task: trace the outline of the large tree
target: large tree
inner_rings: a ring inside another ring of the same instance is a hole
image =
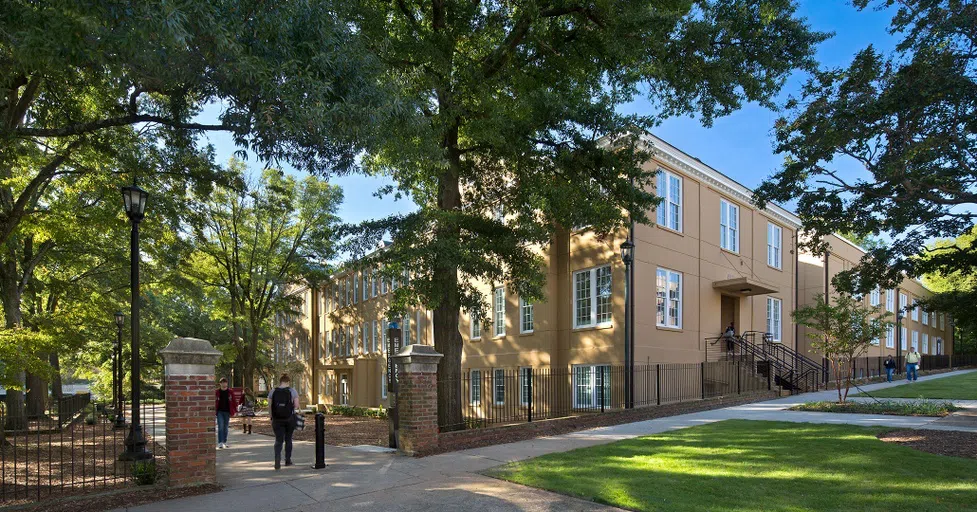
[[[649,191],[653,173],[640,169],[648,154],[639,150],[638,133],[673,115],[698,115],[705,125],[750,101],[768,106],[792,69],[811,66],[814,46],[826,36],[810,31],[790,0],[488,1],[348,0],[341,10],[384,67],[386,79],[413,110],[404,120],[385,127],[382,140],[370,147],[362,162],[368,173],[390,175],[397,185],[386,192],[409,195],[419,207],[416,212],[367,222],[357,229],[351,247],[356,255],[375,249],[381,237],[392,236],[395,244],[366,261],[390,277],[409,274],[409,285],[396,290],[394,310],[419,303],[433,310],[435,348],[445,356],[438,369],[441,379],[461,373],[462,336],[457,329],[462,308],[482,316],[483,299],[473,282],[503,282],[526,298],[540,298],[544,276],[537,247],[547,245],[556,229],[586,226],[604,235],[621,229],[629,217],[642,223],[657,199]],[[461,389],[441,388],[438,412],[441,424],[461,425]],[[618,108],[645,92],[654,105],[652,114],[622,115]]]
[[[855,268],[840,273],[835,283],[842,289],[864,293],[878,284],[894,286],[906,275],[915,277],[934,272],[972,275],[977,269],[977,249],[972,245],[916,257],[934,237],[952,239],[968,232],[977,220],[977,57],[977,5],[970,1],[948,0],[856,0],[854,5],[863,10],[871,5],[889,8],[894,14],[889,30],[901,38],[894,52],[887,55],[870,46],[858,52],[848,67],[817,71],[798,95],[788,100],[788,114],[776,123],[776,149],[786,156],[784,167],[757,189],[757,202],[797,200],[797,210],[811,236],[808,245],[818,252],[824,251],[824,236],[836,232],[875,236],[887,235],[887,244],[874,246]]]
[[[973,354],[977,353],[977,272],[968,272],[961,270],[959,264],[951,267],[937,267],[924,276],[924,282],[929,289],[938,293],[922,302],[924,308],[949,314],[953,327],[953,353],[964,353]],[[977,241],[977,227],[973,227],[970,231],[952,240],[939,240],[927,245],[927,250],[923,258],[939,258],[946,261],[950,258],[944,258],[944,253],[955,255],[961,252],[977,254],[973,247]],[[977,261],[970,266],[977,267]]]

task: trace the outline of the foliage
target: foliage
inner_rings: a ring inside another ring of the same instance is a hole
[[[369,417],[383,420],[387,419],[387,411],[381,407],[379,408],[368,408],[351,406],[335,405],[330,405],[328,408],[329,413],[335,415],[340,415],[350,417]]]
[[[530,301],[543,300],[543,254],[557,232],[587,227],[607,242],[633,221],[642,223],[658,200],[651,192],[655,170],[643,168],[651,150],[640,135],[663,119],[676,115],[698,115],[706,126],[749,101],[769,106],[792,69],[812,66],[813,47],[827,36],[810,31],[790,0],[740,0],[548,2],[434,2],[355,0],[342,3],[341,12],[383,67],[383,80],[398,87],[397,95],[412,108],[404,120],[386,126],[376,144],[368,146],[362,162],[366,174],[390,176],[397,184],[378,193],[410,198],[420,207],[413,213],[371,220],[346,230],[352,256],[371,255],[360,264],[379,269],[386,279],[409,276],[409,283],[395,291],[392,308],[397,313],[418,305],[433,310],[434,347],[445,356],[438,368],[442,376],[460,372],[462,338],[457,328],[462,308],[481,320],[485,315],[485,296],[475,283],[496,283]],[[461,424],[461,390],[453,387],[439,392],[439,415],[443,424]],[[624,115],[617,108],[645,93],[655,106],[653,114]],[[387,236],[395,242],[381,251],[374,251]]]
[[[924,282],[928,288],[937,294],[920,302],[923,307],[930,310],[948,312],[954,325],[953,354],[977,354],[977,272],[962,270],[956,267],[942,267],[925,275]],[[977,225],[965,233],[952,240],[941,240],[928,244],[926,253],[922,259],[942,258],[946,255],[961,252],[966,253],[972,251],[977,234]]]
[[[880,441],[876,436],[886,429],[808,423],[730,420],[558,453],[512,463],[488,471],[489,476],[631,510],[682,512],[719,511],[762,512],[775,510],[818,511],[856,510],[865,512],[967,510],[971,508],[977,487],[972,475],[977,469],[976,460],[927,453]]]
[[[818,412],[891,415],[943,417],[960,409],[949,402],[933,402],[920,400],[912,401],[851,401],[840,403],[830,401],[808,402],[791,408],[790,410]]]
[[[973,275],[977,269],[977,251],[971,246],[933,252],[923,247],[932,238],[954,238],[970,232],[977,218],[977,137],[973,136],[977,120],[977,54],[972,51],[977,42],[972,3],[953,0],[855,0],[857,8],[896,6],[889,30],[901,37],[894,54],[886,56],[870,45],[856,54],[849,67],[819,70],[787,104],[787,114],[776,123],[776,150],[786,155],[784,166],[757,189],[757,202],[797,200],[797,211],[811,237],[807,245],[820,254],[826,247],[823,237],[838,232],[867,236],[888,235],[889,243],[871,248],[856,267],[840,272],[835,280],[840,290],[865,293],[880,284],[892,288],[907,275],[913,277],[931,273]],[[861,172],[846,175],[844,167],[853,162]],[[923,251],[928,257],[915,257]]]
[[[813,350],[828,359],[836,375],[845,377],[837,380],[837,386],[839,402],[844,403],[850,390],[854,368],[854,360],[865,353],[871,345],[885,335],[891,323],[886,320],[890,314],[884,311],[881,306],[871,307],[865,306],[863,300],[857,300],[846,294],[841,294],[831,297],[830,301],[822,294],[818,294],[813,303],[797,308],[792,314],[795,322],[810,329],[806,336],[810,338]],[[844,382],[844,395],[841,391]]]
[[[132,477],[134,482],[138,485],[151,485],[155,484],[158,478],[158,474],[157,467],[154,461],[138,461],[133,463],[132,468]]]

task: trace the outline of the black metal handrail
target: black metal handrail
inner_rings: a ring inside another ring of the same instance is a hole
[[[725,354],[729,358],[750,361],[753,365],[762,362],[767,364],[774,380],[784,388],[796,393],[802,386],[807,389],[818,389],[818,379],[812,379],[811,375],[824,373],[824,368],[810,359],[779,343],[774,342],[770,333],[759,331],[747,331],[739,335],[722,335],[715,337],[706,338],[706,359],[709,360],[709,345],[715,346],[722,343],[720,354]]]

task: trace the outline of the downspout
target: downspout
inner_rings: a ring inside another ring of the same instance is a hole
[[[798,247],[799,241],[799,236],[797,230],[795,229],[793,250],[794,254],[794,288],[793,307],[792,311],[796,311],[799,304],[799,251]],[[794,349],[795,353],[799,353],[799,324],[791,318],[794,325]]]

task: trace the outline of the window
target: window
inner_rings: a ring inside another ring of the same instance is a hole
[[[927,333],[923,333],[922,336],[922,346],[921,353],[924,354],[928,354],[929,352],[929,336]]]
[[[480,405],[481,393],[481,370],[471,370],[470,375],[470,404],[474,406]]]
[[[353,304],[358,303],[361,295],[361,278],[360,273],[354,273]]]
[[[381,377],[381,398],[386,399],[388,396],[388,378],[389,372],[385,364]]]
[[[682,303],[682,274],[677,272],[660,268],[657,271],[657,325],[660,326],[681,328],[682,324],[682,315],[681,311]]]
[[[682,179],[678,176],[660,169],[657,179],[657,194],[663,199],[657,209],[657,224],[676,231],[682,232],[682,211],[681,207],[682,195]]]
[[[739,238],[738,221],[739,207],[725,200],[721,200],[720,236],[721,236],[720,244],[722,248],[732,252],[738,252],[739,242]]]
[[[782,300],[777,298],[767,297],[767,319],[766,328],[768,333],[772,335],[773,341],[780,342],[781,340],[782,326]]]
[[[919,321],[919,308],[916,301],[914,299],[913,303],[913,306],[911,312],[911,317],[913,321]]]
[[[592,269],[574,272],[574,327],[584,327],[611,323],[611,269],[609,265]]]
[[[475,316],[474,312],[469,312],[470,323],[471,325],[471,330],[470,339],[474,340],[476,339],[480,339],[481,335],[481,323]]]
[[[610,376],[609,367],[605,365],[582,365],[573,367],[574,408],[599,408],[602,404],[606,407],[610,407]],[[603,381],[603,394],[599,393],[601,385],[599,381]]]
[[[879,306],[880,302],[880,289],[875,287],[870,293],[870,305],[874,307]]]
[[[495,369],[494,372],[493,384],[494,394],[494,400],[496,405],[503,405],[505,402],[505,373],[504,369]]]
[[[891,312],[895,312],[894,303],[894,294],[895,294],[894,290],[886,290],[886,311]]]
[[[929,321],[930,317],[929,312],[925,310],[921,311],[922,316],[922,320],[921,320],[924,325],[929,325]]]
[[[403,346],[405,347],[412,344],[410,314],[406,312],[402,319],[402,327]]]
[[[782,228],[772,223],[768,223],[767,232],[767,264],[773,268],[782,269]]]
[[[370,322],[364,322],[362,327],[363,347],[363,352],[368,354],[373,352],[372,331]]]
[[[899,311],[903,313],[903,314],[906,312],[908,303],[908,299],[906,295],[901,293],[899,295]]]
[[[519,370],[520,403],[520,404],[528,407],[530,399],[530,395],[531,375],[530,377],[531,368],[527,367],[521,367]]]
[[[534,330],[534,305],[525,301],[521,296],[520,298],[520,329],[521,333],[532,333]]]
[[[378,297],[378,283],[377,270],[373,269],[370,274],[371,276],[371,297]]]
[[[379,333],[380,325],[375,319],[372,323],[372,352],[379,352],[378,342],[380,338]]]
[[[383,278],[382,277],[380,281],[381,287],[381,294],[385,294],[384,295],[388,293],[388,280]]]
[[[919,349],[919,332],[917,331],[912,331],[912,349],[917,350]]]
[[[356,325],[353,329],[353,354],[355,355],[361,351],[361,347],[360,343],[361,339],[360,326]]]
[[[900,345],[902,350],[906,350],[908,346],[908,331],[906,327],[902,327],[901,330],[901,341]]]
[[[505,292],[504,287],[494,288],[493,295],[493,313],[494,335],[497,336],[505,336]]]
[[[939,321],[940,326],[939,327],[941,331],[944,330],[945,330],[945,314],[941,313],[940,316],[940,323]]]
[[[388,351],[388,322],[386,318],[381,320],[380,331],[380,341],[381,339],[380,353],[384,353]]]
[[[886,333],[886,348],[895,348],[895,329],[893,325],[889,325],[888,329]]]

